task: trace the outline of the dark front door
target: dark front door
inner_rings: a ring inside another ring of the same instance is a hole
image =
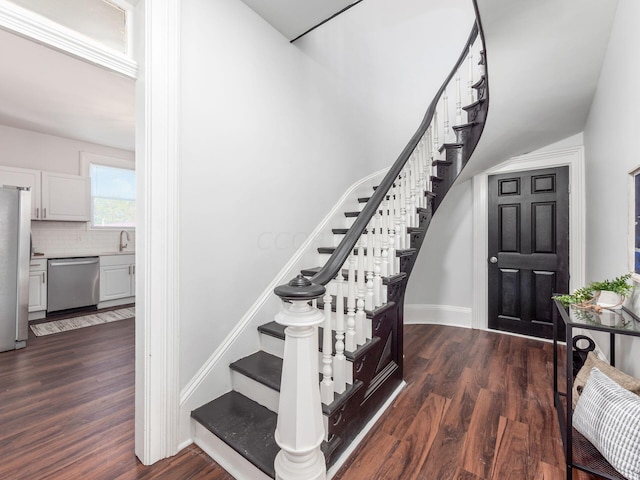
[[[569,232],[568,167],[555,168],[489,176],[488,219],[489,243],[488,262],[488,328],[545,338],[552,338],[552,293],[568,293],[569,275]]]

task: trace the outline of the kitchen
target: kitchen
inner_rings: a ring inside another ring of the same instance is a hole
[[[134,84],[133,80],[71,57],[0,29],[0,56],[14,69],[7,69],[0,82],[0,185],[29,187],[31,245],[28,266],[28,320],[32,325],[71,309],[96,309],[130,304],[135,301],[135,241]],[[109,224],[94,217],[96,201],[104,211],[109,200],[127,204],[125,209],[131,218],[118,218]],[[80,280],[77,285],[91,285],[84,298],[75,298],[79,288],[71,288],[64,278],[69,269],[86,275],[89,269],[96,280]],[[120,172],[119,176],[104,174],[99,185],[91,172],[92,165]],[[70,266],[71,259],[79,259],[84,265]],[[59,283],[58,271],[62,272],[63,283]],[[14,349],[15,345],[0,350]]]

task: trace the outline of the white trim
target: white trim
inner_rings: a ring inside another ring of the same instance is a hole
[[[538,169],[562,166],[569,166],[569,180],[570,184],[569,205],[570,232],[569,237],[570,246],[569,253],[570,292],[585,284],[585,249],[586,229],[584,155],[584,146],[578,146],[546,152],[524,155],[513,158],[473,178],[474,214],[473,220],[474,270],[474,285],[472,327],[478,329],[488,329],[487,310],[488,306],[487,291],[488,211],[487,212],[488,176],[494,174]]]
[[[635,272],[635,239],[636,217],[637,213],[635,211],[635,176],[640,174],[640,165],[629,171],[628,184],[628,243],[627,247],[628,251],[628,269],[632,276],[632,280],[635,282],[640,282],[640,274]]]
[[[108,156],[84,151],[80,151],[80,175],[86,177],[90,176],[90,164],[97,164],[115,167],[125,169],[135,170],[135,161],[118,157]]]
[[[144,28],[144,80],[136,83],[136,99],[138,115],[136,121],[136,179],[138,187],[137,206],[139,232],[136,241],[136,262],[141,275],[136,275],[136,361],[135,452],[145,466],[177,453],[179,444],[179,335],[180,331],[179,304],[180,280],[179,249],[179,126],[180,58],[180,0],[155,0],[141,3],[138,8],[144,10],[144,15],[139,15],[137,28]]]
[[[360,180],[351,186],[309,236],[274,279],[266,288],[251,307],[245,314],[235,327],[183,389],[180,395],[180,405],[184,406],[195,392],[204,382],[217,363],[231,347],[241,334],[251,323],[268,300],[272,299],[274,288],[286,281],[291,271],[295,266],[313,246],[316,238],[326,230],[335,216],[340,213],[345,202],[352,199],[353,192],[362,185],[384,175],[389,169],[382,169]]]
[[[6,0],[0,0],[0,28],[34,40],[55,49],[135,79],[137,75],[138,67],[136,62],[131,57],[104,46],[94,40],[35,13],[20,7]]]
[[[405,381],[402,382],[387,400],[353,440],[348,447],[340,456],[327,472],[327,480],[331,480],[338,471],[361,443],[383,414],[391,405],[407,385]]]
[[[405,304],[404,309],[404,324],[434,324],[468,328],[472,327],[472,309],[464,307],[444,305],[416,304]]]

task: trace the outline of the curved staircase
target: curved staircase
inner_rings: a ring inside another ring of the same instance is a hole
[[[369,196],[357,199],[360,210],[345,212],[345,226],[332,229],[335,246],[318,248],[318,265],[303,269],[298,277],[274,291],[282,300],[282,310],[276,319],[259,327],[261,350],[231,363],[233,390],[192,411],[196,443],[237,478],[325,478],[324,468],[332,466],[403,383],[403,306],[406,286],[433,215],[469,159],[481,135],[488,108],[488,91],[479,25],[475,25],[454,68],[432,102],[418,130],[384,178]],[[447,93],[454,91],[456,100],[449,101]]]

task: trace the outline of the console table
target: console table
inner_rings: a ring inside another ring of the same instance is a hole
[[[609,334],[611,366],[615,366],[615,335],[640,336],[640,320],[634,315],[623,307],[619,310],[604,310],[600,313],[588,310],[564,307],[559,301],[554,300],[556,308],[553,315],[554,361],[554,403],[557,411],[566,459],[567,480],[572,480],[572,469],[575,468],[611,480],[626,479],[608,463],[591,443],[572,427],[573,361],[572,345],[574,336],[573,329],[579,329],[605,332]],[[560,392],[558,386],[558,347],[559,333],[564,326],[566,330],[566,386],[565,392]]]

